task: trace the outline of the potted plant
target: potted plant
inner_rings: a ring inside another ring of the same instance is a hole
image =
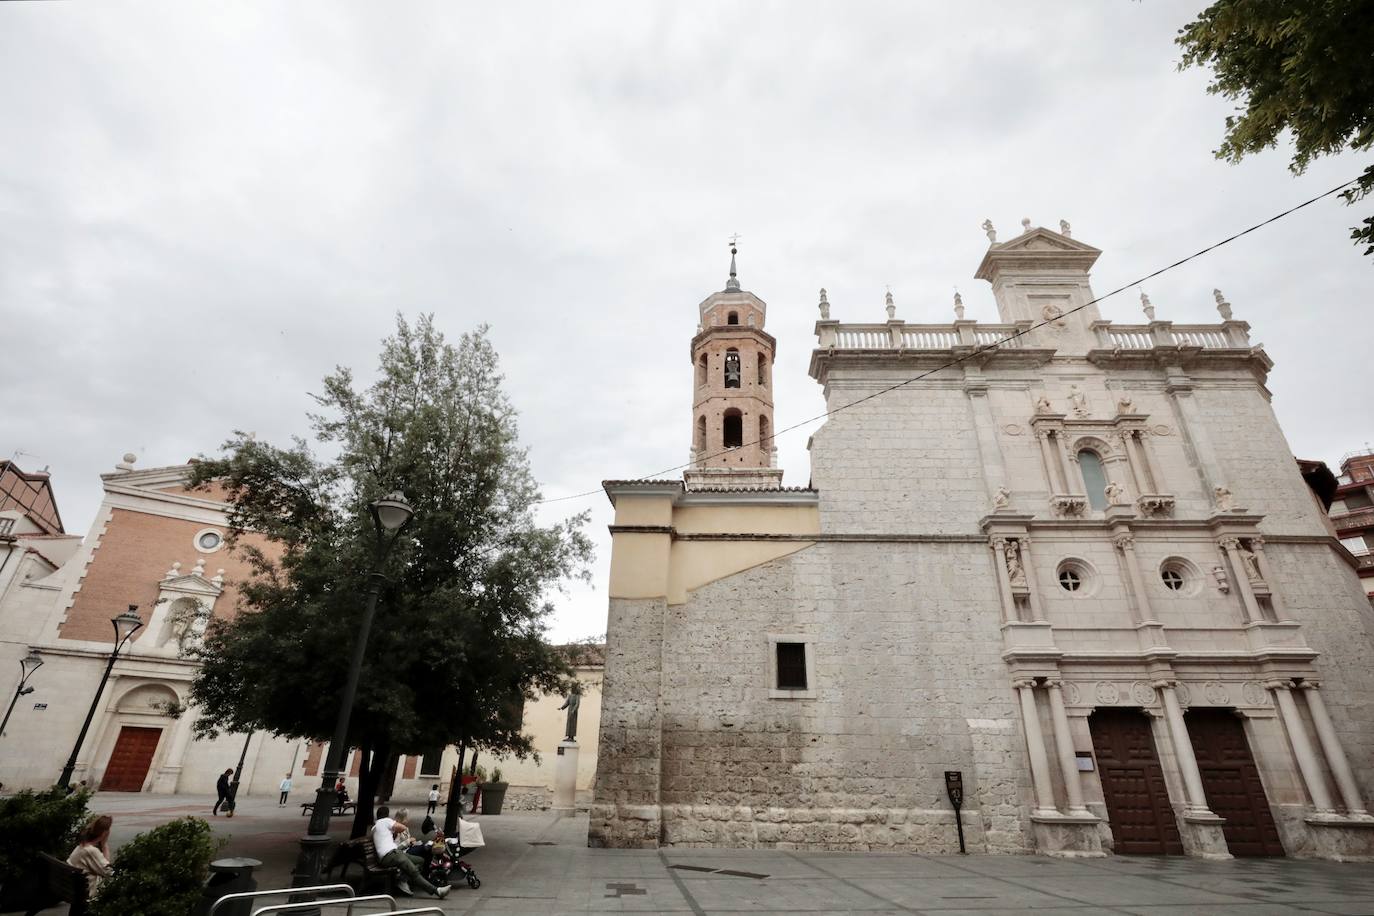
[[[39,853],[43,851],[64,861],[75,846],[77,834],[88,819],[87,806],[90,794],[83,790],[72,792],[54,787],[41,793],[25,790],[0,801],[0,824],[5,825],[0,837],[0,913],[35,907],[48,900],[44,869],[40,867]]]
[[[499,767],[495,767],[491,775],[491,781],[481,784],[481,810],[484,815],[500,815],[509,783],[502,781],[502,773]]]

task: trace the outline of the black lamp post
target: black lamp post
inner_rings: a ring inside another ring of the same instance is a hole
[[[329,842],[328,830],[335,799],[335,784],[344,767],[347,752],[348,728],[371,627],[384,578],[379,569],[397,539],[398,532],[412,519],[413,509],[398,491],[370,503],[370,508],[377,536],[377,550],[369,581],[366,607],[356,640],[344,692],[341,699],[334,733],[306,835],[301,839],[301,846],[293,878],[293,887],[309,887],[319,883]]]
[[[98,706],[99,701],[119,653],[137,630],[144,626],[137,613],[138,605],[129,605],[127,611],[111,619],[115,632],[114,648],[92,703],[72,751],[57,784],[63,788],[68,788],[77,762],[78,755]]]
[[[26,685],[29,678],[36,670],[45,663],[36,650],[31,649],[27,656],[20,660],[21,670],[21,679],[3,720],[0,724],[0,737],[4,735],[4,730],[19,698],[33,692],[35,688]]]

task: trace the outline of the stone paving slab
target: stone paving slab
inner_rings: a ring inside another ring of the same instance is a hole
[[[446,914],[551,916],[592,913],[753,914],[932,914],[954,916],[1133,914],[1137,916],[1271,916],[1299,913],[1374,916],[1374,865],[1286,859],[1206,861],[1177,857],[1113,857],[1094,859],[1055,859],[1032,856],[924,856],[911,854],[693,848],[654,850],[591,849],[586,846],[587,816],[559,817],[549,812],[517,812],[497,817],[478,817],[489,845],[469,858],[483,881],[478,891],[459,884],[441,905]],[[256,875],[260,888],[286,886],[307,821],[297,807],[277,808],[274,799],[243,798],[235,818],[209,818],[211,798],[104,793],[96,796],[91,809],[116,817],[112,840],[116,849],[136,833],[178,816],[205,816],[225,843],[225,855],[249,855],[265,863]],[[410,808],[415,825],[423,818],[424,802],[391,804]],[[332,834],[346,839],[351,820],[335,819]],[[421,896],[397,901],[414,907],[432,904],[434,899]],[[327,916],[344,911],[326,907]]]

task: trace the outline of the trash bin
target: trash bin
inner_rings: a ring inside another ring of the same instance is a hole
[[[233,857],[213,861],[209,867],[210,875],[203,892],[201,904],[198,910],[198,914],[207,914],[215,902],[225,895],[255,891],[258,886],[252,875],[254,869],[263,864],[260,860],[244,857]],[[216,916],[251,916],[253,900],[240,900],[222,907],[216,911]]]

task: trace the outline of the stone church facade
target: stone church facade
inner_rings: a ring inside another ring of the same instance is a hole
[[[1103,321],[1088,282],[1098,251],[1069,234],[1028,226],[1020,236],[989,246],[975,275],[993,287],[1000,323],[968,321],[957,296],[953,323],[922,326],[901,321],[889,296],[886,323],[852,324],[833,319],[823,290],[810,369],[833,413],[811,439],[811,487],[784,489],[771,452],[773,339],[763,331],[766,305],[735,281],[700,304],[702,323],[694,342],[693,466],[681,481],[607,481],[615,512],[600,755],[588,842],[608,846],[705,845],[957,851],[945,771],[961,772],[969,850],[989,853],[1271,855],[1370,858],[1374,825],[1364,803],[1374,789],[1374,619],[1347,552],[1327,529],[1272,412],[1265,383],[1272,363],[1218,291],[1219,323],[1187,326],[1158,319],[1144,296],[1145,324]]]

